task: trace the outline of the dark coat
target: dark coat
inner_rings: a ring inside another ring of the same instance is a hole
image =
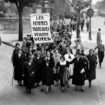
[[[81,59],[83,59],[85,72],[86,73],[89,69],[89,65],[90,66],[88,58],[87,58],[85,54],[84,57]],[[85,74],[85,75],[86,75],[87,74]]]
[[[39,59],[36,57],[35,56],[34,61],[37,66],[36,72],[35,75],[35,82],[38,83],[42,80],[43,76],[43,58],[41,56]]]
[[[72,79],[72,83],[75,85],[81,86],[84,85],[85,77],[85,73],[82,73],[81,75],[81,70],[84,69],[85,65],[84,67],[84,62],[82,58],[78,58],[80,59],[78,61],[77,58],[74,58],[70,63],[70,64],[74,63],[73,75]]]
[[[65,85],[65,78],[66,78],[64,74],[65,74],[66,70],[66,64],[62,65],[61,63],[60,65],[60,62],[57,64],[59,68],[59,75],[61,87],[64,87]]]
[[[54,84],[54,76],[53,78],[54,75],[53,70],[54,64],[54,60],[51,56],[50,59],[51,60],[44,60],[43,65],[43,75],[44,77],[42,81],[43,84],[49,86]],[[45,64],[48,63],[48,66]]]
[[[102,63],[103,62],[105,49],[103,44],[98,44],[98,46],[94,49],[98,48],[98,53],[99,63]]]
[[[27,61],[24,65],[24,83],[27,89],[31,89],[33,87],[34,83],[34,77],[36,68],[37,68],[35,63],[33,61],[30,66],[28,62]]]
[[[15,49],[14,48],[11,60],[13,64],[14,67],[15,65],[15,57],[18,52],[18,51],[19,50]]]
[[[92,80],[96,79],[96,70],[97,60],[97,56],[95,55],[90,55],[90,53],[87,57],[89,61],[89,65],[90,65],[89,69],[86,73],[86,77],[88,80]]]
[[[13,57],[13,61],[14,69],[14,79],[18,81],[21,81],[23,78],[22,74],[23,76],[23,69],[24,59],[24,55],[22,53],[20,57],[19,58],[18,53],[15,53]]]

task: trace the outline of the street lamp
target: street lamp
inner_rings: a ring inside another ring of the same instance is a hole
[[[90,18],[90,22],[89,26],[90,24],[89,35],[89,40],[92,40],[91,33],[91,17],[89,17]],[[90,0],[90,10],[92,8],[91,3],[92,5],[92,0]]]
[[[90,20],[89,29],[89,40],[92,40],[91,33],[91,18],[92,18],[94,14],[94,9],[93,11],[91,4],[92,6],[92,0],[90,0],[90,7],[87,11],[87,16],[88,16]]]
[[[63,6],[64,8],[63,4],[63,0],[61,0],[60,3],[60,17],[58,18],[60,18],[62,22],[62,26],[63,25],[64,17],[64,10]]]

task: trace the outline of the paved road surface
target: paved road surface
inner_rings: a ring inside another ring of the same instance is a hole
[[[93,87],[90,89],[88,88],[88,84],[86,81],[86,87],[85,85],[86,91],[83,93],[74,91],[74,86],[71,85],[70,89],[66,89],[64,93],[63,94],[61,93],[59,88],[57,88],[53,87],[52,92],[46,95],[45,94],[40,92],[40,88],[35,89],[33,90],[31,95],[27,95],[25,92],[25,88],[21,88],[16,84],[18,83],[14,82],[14,86],[11,85],[11,81],[12,75],[13,70],[11,62],[11,56],[13,49],[10,47],[3,44],[0,47],[0,105],[78,105],[105,105],[105,67],[105,61],[104,61],[102,69],[99,69],[98,65],[97,68],[97,81],[96,79],[93,83]],[[91,47],[91,48],[95,46],[95,37],[97,28],[100,27],[104,29],[103,20],[103,19],[99,17],[92,21],[93,22],[94,22],[92,26],[93,30],[96,30],[92,32],[92,36],[93,40],[91,41],[88,40],[88,34],[82,33],[80,34],[83,34],[82,38],[85,44],[85,47]],[[1,35],[4,41],[6,41],[10,42],[11,40],[15,40],[17,39],[17,35],[3,35],[5,34]],[[100,22],[96,19],[102,19]],[[102,38],[104,41],[104,34],[103,34]],[[102,33],[105,33],[104,30]],[[94,24],[97,23],[96,25]]]
[[[53,87],[51,93],[47,94],[47,95],[43,93],[40,92],[40,88],[39,88],[32,90],[32,94],[30,95],[29,95],[25,93],[25,88],[21,88],[16,84],[18,83],[14,82],[14,86],[11,85],[12,70],[12,66],[10,61],[11,55],[13,49],[10,47],[5,45],[1,45],[3,46],[0,46],[0,105],[78,105],[99,105],[103,104],[105,96],[104,92],[105,92],[104,84],[105,82],[105,75],[104,77],[105,71],[102,69],[97,69],[98,72],[97,76],[97,80],[93,82],[93,86],[90,90],[88,87],[88,83],[86,81],[86,87],[85,85],[86,91],[83,93],[74,91],[74,86],[71,85],[70,89],[66,89],[64,93],[61,93],[59,88]],[[105,65],[103,65],[103,69],[105,66]]]

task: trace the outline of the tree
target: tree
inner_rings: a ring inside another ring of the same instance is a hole
[[[8,10],[7,9],[5,6],[4,1],[0,1],[0,11],[4,13]]]
[[[105,9],[105,0],[101,1],[99,1],[95,4],[95,8],[98,9],[99,16],[101,14],[101,10],[104,9]]]
[[[74,11],[76,12],[77,24],[77,38],[80,38],[80,28],[79,30],[80,26],[80,19],[81,11],[89,6],[90,2],[90,0],[66,0],[71,7],[73,7]]]
[[[55,4],[55,0],[48,0],[49,2],[53,4],[54,2]]]
[[[19,19],[19,41],[22,41],[23,39],[23,26],[22,15],[24,7],[31,6],[32,6],[32,3],[39,3],[40,0],[5,0],[3,1],[8,2],[15,3],[18,11]]]

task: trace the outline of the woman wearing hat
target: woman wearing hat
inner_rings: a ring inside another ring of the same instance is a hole
[[[72,64],[68,64],[66,67],[66,79],[68,81],[66,81],[69,88],[69,79],[73,73],[73,65]],[[74,59],[74,55],[71,53],[70,49],[67,48],[67,53],[64,55],[66,62],[69,62],[73,60]]]
[[[72,82],[75,86],[75,90],[79,89],[77,88],[80,87],[81,91],[84,92],[83,86],[84,84],[85,78],[84,80],[83,73],[85,72],[84,69],[85,65],[84,67],[84,62],[82,58],[81,57],[80,53],[78,53],[80,52],[76,53],[75,58],[70,62],[68,63],[70,64],[74,64],[73,73]]]
[[[92,80],[96,79],[96,69],[97,61],[97,57],[94,53],[94,51],[95,50],[91,49],[89,51],[89,55],[88,53],[87,57],[89,61],[89,69],[86,73],[86,77],[89,82],[89,88],[91,88]]]
[[[60,76],[60,80],[61,90],[63,93],[65,85],[67,83],[68,86],[67,72],[67,70],[66,70],[68,66],[68,63],[63,55],[62,57],[61,55],[59,63],[58,62],[57,66],[59,70]]]
[[[56,83],[56,87],[59,83],[59,78],[60,80],[59,75],[59,71],[57,67],[58,62],[59,63],[61,55],[60,54],[58,50],[56,49],[53,53],[54,64],[55,64],[53,69],[54,73],[54,79]]]
[[[25,56],[23,54],[21,49],[18,49],[17,52],[16,51],[13,57],[14,73],[14,78],[18,83],[21,87],[22,84],[23,76],[22,77],[23,73],[23,65],[25,60]]]
[[[35,82],[37,85],[38,87],[40,82],[41,82],[42,78],[43,73],[42,75],[43,68],[42,65],[43,67],[43,58],[41,56],[41,52],[39,51],[37,51],[35,58],[34,56],[34,61],[37,66],[37,67],[35,75]]]
[[[36,64],[33,62],[33,57],[31,54],[28,59],[28,63],[27,61],[24,65],[24,82],[26,87],[26,91],[29,93],[31,93],[31,90],[34,84],[34,79],[35,71],[37,68]]]
[[[45,75],[44,74],[44,79],[42,80],[42,84],[46,86],[46,91],[44,92],[48,93],[50,91],[51,87],[51,85],[55,84],[54,83],[54,78],[53,77],[54,75],[53,70],[54,64],[54,60],[52,56],[51,57],[51,53],[52,52],[48,51],[46,52],[46,56],[43,63],[43,68],[44,66],[43,71]]]

